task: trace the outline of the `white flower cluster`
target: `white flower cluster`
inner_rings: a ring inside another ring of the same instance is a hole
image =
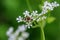
[[[10,27],[8,31],[7,32],[7,36],[9,37],[8,40],[27,40],[25,39],[29,37],[29,33],[25,31],[27,30],[27,29],[26,25],[21,25],[23,26],[19,26],[18,28],[14,33],[13,30],[14,30],[13,27]]]
[[[32,21],[34,21],[38,15],[37,12],[38,11],[33,11],[30,15],[30,12],[28,11],[26,11],[22,14],[24,14],[24,17],[19,16],[16,20],[19,22],[17,23],[21,22],[25,22],[27,25],[29,29],[31,25],[32,27]]]
[[[51,3],[46,1],[44,2],[44,6],[42,6],[42,12],[40,13],[44,14],[48,12],[48,10],[53,10],[55,8],[53,7],[58,7],[59,5],[56,1]]]
[[[28,11],[26,11],[23,13],[24,17],[19,16],[16,20],[19,22],[17,23],[21,22],[25,22],[29,29],[30,27],[31,25],[32,27],[32,22],[35,21],[37,21],[38,22],[43,20],[47,18],[46,17],[45,15],[48,11],[49,9],[50,11],[54,9],[54,7],[56,7],[60,5],[56,2],[53,2],[51,3],[47,1],[45,1],[44,4],[44,6],[42,6],[42,12],[40,13],[37,12],[39,11],[34,11],[31,13]]]

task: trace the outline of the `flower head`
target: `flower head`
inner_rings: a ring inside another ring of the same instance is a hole
[[[30,26],[34,26],[31,24],[35,21],[39,22],[40,21],[45,20],[47,17],[45,15],[48,11],[48,10],[52,11],[54,8],[55,7],[59,6],[60,5],[56,2],[53,2],[51,3],[47,1],[45,1],[43,6],[42,7],[42,12],[40,13],[37,12],[39,11],[34,11],[31,13],[28,11],[23,12],[24,17],[19,16],[19,18],[17,18],[17,21],[20,22],[25,22],[28,28],[30,28]]]
[[[25,31],[27,30],[27,29],[26,25],[22,25],[17,27],[19,28],[14,32],[13,31],[13,27],[10,27],[8,31],[7,32],[7,36],[9,37],[8,40],[24,40],[29,37],[29,33]],[[18,35],[21,34],[20,36]]]

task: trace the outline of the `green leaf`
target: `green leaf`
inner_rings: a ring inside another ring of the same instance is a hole
[[[47,23],[51,23],[55,20],[57,19],[54,17],[48,17],[47,19]]]

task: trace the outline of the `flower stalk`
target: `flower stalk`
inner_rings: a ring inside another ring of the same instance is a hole
[[[44,20],[40,23],[39,23],[41,31],[41,35],[39,36],[41,36],[41,40],[45,40],[44,28],[46,24],[46,21]]]
[[[42,27],[40,27],[41,31],[41,40],[45,40],[44,28]]]

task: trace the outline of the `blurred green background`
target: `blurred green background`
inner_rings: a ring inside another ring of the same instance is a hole
[[[8,40],[8,37],[6,36],[6,32],[10,26],[12,26],[16,29],[18,26],[18,25],[22,24],[20,23],[18,24],[16,20],[16,19],[20,14],[22,17],[23,14],[22,13],[27,10],[29,11],[32,10],[39,10],[37,11],[41,12],[41,10],[39,6],[40,5],[43,3],[41,2],[45,0],[0,0],[0,40]],[[44,30],[45,32],[45,34],[46,40],[60,40],[60,6],[56,8],[51,12],[51,16],[55,17],[57,19],[55,21],[50,24],[47,23]],[[29,39],[26,40],[40,40],[40,29],[38,28],[33,28],[35,29],[32,28],[27,31],[31,34],[30,35]],[[60,5],[60,0],[46,0],[51,2],[53,1],[57,1]]]

